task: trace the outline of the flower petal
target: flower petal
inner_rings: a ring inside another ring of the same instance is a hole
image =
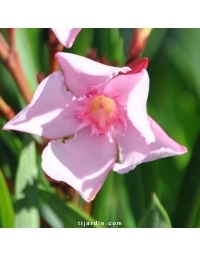
[[[116,163],[113,170],[120,173],[124,173],[128,172],[133,169],[139,164],[143,162],[153,161],[154,160],[170,156],[179,155],[186,153],[187,149],[170,138],[154,120],[150,117],[148,117],[151,127],[156,137],[156,141],[148,145],[145,140],[135,128],[131,123],[129,123],[126,131],[124,136],[119,135],[121,134],[116,133],[116,140],[119,146],[121,164]]]
[[[76,99],[71,92],[67,92],[65,87],[64,82],[63,76],[61,72],[55,72],[41,82],[37,88],[32,99],[31,103],[27,106],[12,119],[3,127],[3,130],[11,129],[31,133],[51,139],[61,138],[73,134],[78,126],[82,122],[76,115],[74,108],[74,104],[77,100]]]
[[[77,134],[75,138],[65,141],[65,144],[56,141],[52,141],[44,150],[42,156],[42,166],[43,170],[47,173],[47,175],[56,180],[66,182],[79,192],[85,201],[89,202],[94,199],[95,196],[103,184],[109,172],[112,168],[115,162],[116,158],[116,143],[110,141],[110,138],[104,134],[91,136],[91,128],[84,128]]]
[[[129,67],[125,67],[121,68],[109,66],[99,63],[81,56],[76,55],[68,53],[57,53],[56,56],[63,71],[65,80],[65,84],[75,96],[79,97],[85,94],[94,87],[103,85],[107,84],[110,80],[120,72],[126,73],[131,70]]]
[[[141,72],[134,74],[130,74],[120,75],[112,79],[109,84],[105,87],[104,93],[109,96],[114,97],[118,103],[127,107],[127,113],[129,118],[133,124],[138,130],[145,139],[148,144],[155,141],[155,137],[151,129],[147,116],[146,104],[148,95],[149,87],[149,81],[148,74],[144,68]]]
[[[146,70],[143,70],[143,75],[139,81],[130,93],[128,98],[127,105],[127,112],[128,116],[136,128],[141,134],[145,139],[147,144],[149,144],[153,142],[155,142],[155,136],[150,126],[147,115],[146,103],[147,101],[149,89],[149,79],[148,74]]]
[[[170,138],[154,120],[149,116],[148,117],[152,129],[156,137],[156,141],[150,145],[151,151],[146,157],[143,161],[143,162],[147,162],[155,160],[161,158],[175,155],[179,155],[183,154],[187,152],[187,148],[179,144]]]
[[[62,45],[68,48],[70,48],[73,44],[76,37],[79,32],[80,32],[81,28],[52,28],[53,31],[58,39]]]
[[[127,102],[130,94],[131,92],[134,88],[139,82],[142,78],[144,74],[144,71],[134,74],[130,74],[131,71],[127,73],[129,74],[122,74],[115,77],[105,86],[104,93],[109,97],[114,97],[116,101],[120,104],[124,106],[127,106]]]

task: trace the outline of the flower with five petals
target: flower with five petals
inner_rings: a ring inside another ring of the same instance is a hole
[[[3,130],[12,129],[32,133],[48,138],[52,140],[43,151],[42,158],[42,169],[52,178],[59,181],[64,181],[76,189],[87,202],[93,200],[111,170],[115,171],[121,174],[128,172],[136,167],[140,163],[151,161],[165,157],[184,154],[187,150],[170,138],[152,118],[147,115],[146,105],[149,88],[149,79],[147,71],[144,69],[137,73],[133,73],[129,67],[118,68],[101,64],[77,55],[66,53],[57,53],[56,56],[63,71],[54,73],[41,82],[37,88],[33,97],[32,102],[4,126]],[[62,143],[55,139],[68,137],[74,133],[74,137],[66,140]]]

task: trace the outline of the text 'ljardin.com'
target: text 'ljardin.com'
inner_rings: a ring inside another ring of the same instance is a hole
[[[85,221],[78,221],[78,225],[81,226],[85,226],[83,227],[88,226],[108,226],[106,225],[111,226],[121,226],[122,224],[122,222],[106,222],[108,223],[97,221],[93,222]]]

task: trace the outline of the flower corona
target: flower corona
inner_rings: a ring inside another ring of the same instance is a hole
[[[90,105],[90,111],[91,121],[96,124],[99,128],[103,130],[104,129],[109,125],[113,124],[117,119],[117,107],[115,102],[113,99],[106,97],[103,95],[99,96],[97,96],[92,99]]]

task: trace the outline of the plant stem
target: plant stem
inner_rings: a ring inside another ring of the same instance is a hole
[[[56,37],[54,33],[51,29],[49,29],[48,38],[48,46],[50,61],[50,74],[58,70],[59,70],[59,65],[57,59],[56,60],[55,55],[57,52],[61,52],[63,50],[63,46],[60,43]]]
[[[136,28],[134,31],[133,39],[129,50],[129,56],[130,56],[126,63],[127,64],[129,64],[140,58],[141,55],[145,47],[150,34],[152,30],[152,28]]]
[[[26,103],[30,103],[32,98],[32,93],[27,81],[24,73],[22,69],[18,53],[15,49],[14,32],[10,32],[10,39],[11,47],[9,47],[2,34],[1,32],[0,35],[0,57],[3,60],[4,64],[14,79]]]
[[[87,214],[91,215],[92,206],[92,202],[88,203],[89,202],[84,202],[83,205],[83,209]]]
[[[7,120],[8,120],[12,119],[15,115],[15,113],[11,107],[1,98],[3,97],[0,97],[0,113],[1,111]]]

